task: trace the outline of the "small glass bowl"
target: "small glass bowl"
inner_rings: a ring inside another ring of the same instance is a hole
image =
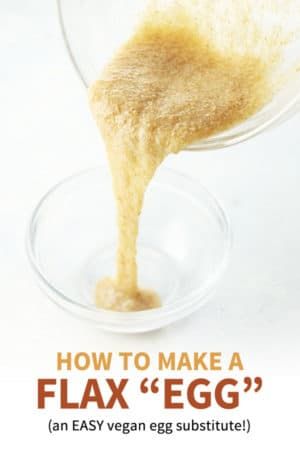
[[[202,305],[216,286],[227,264],[231,241],[229,224],[223,210],[217,202],[198,182],[164,167],[158,170],[146,193],[144,208],[141,217],[138,244],[139,285],[144,288],[154,289],[162,298],[162,307],[140,312],[112,312],[97,308],[94,303],[94,292],[97,281],[103,277],[114,275],[117,230],[115,216],[115,206],[112,190],[110,172],[102,167],[88,170],[66,179],[49,191],[37,205],[30,222],[27,238],[28,256],[41,288],[58,306],[75,315],[93,322],[100,328],[116,332],[137,333],[161,328],[192,313]]]

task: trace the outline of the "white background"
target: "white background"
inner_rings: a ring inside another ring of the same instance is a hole
[[[17,443],[27,442],[28,448],[51,448],[55,445],[100,445],[105,442],[115,445],[122,439],[125,448],[137,448],[147,437],[141,436],[124,438],[117,435],[80,435],[48,436],[46,425],[50,412],[42,413],[36,410],[36,377],[56,376],[55,361],[57,351],[146,351],[154,355],[156,351],[241,351],[247,374],[263,376],[265,385],[261,393],[246,400],[235,417],[252,418],[253,428],[250,435],[184,435],[175,437],[177,443],[209,444],[214,449],[221,441],[223,448],[260,448],[268,444],[277,450],[290,438],[296,449],[299,444],[297,429],[297,407],[300,399],[298,385],[300,370],[299,294],[300,224],[299,201],[300,134],[299,117],[246,143],[225,151],[196,154],[186,152],[169,160],[168,165],[194,176],[218,198],[229,214],[234,232],[234,246],[229,269],[211,301],[191,317],[165,329],[151,334],[124,336],[102,332],[61,312],[39,291],[28,265],[24,245],[25,230],[32,210],[43,193],[62,178],[105,161],[105,153],[87,106],[86,93],[66,54],[59,28],[54,1],[46,0],[2,0],[0,12],[0,127],[1,156],[0,177],[0,299],[1,303],[0,326],[1,357],[0,362],[0,444],[5,443],[4,448],[16,448]],[[161,407],[155,402],[147,407],[137,398],[130,417],[142,420],[144,416],[159,420]],[[174,437],[153,437],[153,444],[158,448],[169,448]],[[180,419],[199,417],[199,413],[189,410],[179,415]],[[222,417],[222,411],[201,413],[202,418]],[[126,421],[127,415],[116,412],[115,417]],[[58,414],[53,406],[52,414]]]

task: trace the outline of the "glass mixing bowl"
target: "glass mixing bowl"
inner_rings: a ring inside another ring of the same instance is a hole
[[[145,9],[148,0],[112,0],[108,1],[94,0],[57,0],[60,22],[67,49],[78,74],[86,87],[98,77],[102,68],[112,55],[131,35],[140,15]],[[246,121],[226,131],[195,143],[186,149],[190,150],[206,150],[223,148],[244,141],[266,129],[287,119],[300,109],[300,70],[298,75],[285,84],[267,105]],[[295,55],[300,55],[300,40],[296,39],[287,46],[280,64],[283,68],[283,73]],[[299,8],[300,0],[294,0],[295,8]],[[270,17],[271,22],[278,18]],[[272,10],[270,16],[276,14]],[[285,16],[283,20],[288,21]]]
[[[97,308],[94,303],[94,292],[97,281],[106,276],[113,276],[115,269],[116,237],[115,203],[113,198],[110,172],[105,168],[98,168],[86,171],[65,180],[56,186],[43,197],[34,212],[28,229],[27,244],[29,258],[41,288],[58,306],[82,318],[88,319],[104,329],[119,332],[143,332],[163,327],[193,312],[203,304],[214,289],[227,264],[231,240],[228,221],[220,205],[199,183],[162,166],[152,181],[147,192],[141,217],[138,244],[139,283],[141,287],[154,289],[162,298],[162,307],[140,312],[112,312]]]

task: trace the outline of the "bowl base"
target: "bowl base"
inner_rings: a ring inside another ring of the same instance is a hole
[[[137,260],[139,277],[139,287],[143,289],[150,289],[156,292],[160,297],[164,305],[170,303],[172,299],[176,299],[179,288],[179,267],[171,256],[163,252],[159,249],[144,245],[139,245]],[[114,277],[115,270],[116,246],[110,244],[110,246],[97,250],[86,262],[80,270],[79,278],[80,290],[86,304],[94,304],[95,300],[95,288],[98,281],[106,277]]]

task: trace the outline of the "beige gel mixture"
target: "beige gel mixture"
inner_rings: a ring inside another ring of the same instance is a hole
[[[223,44],[218,46],[218,39],[213,39],[213,30],[208,28],[209,17],[216,19],[216,15],[211,6],[212,2],[202,2],[202,15],[205,19],[202,27],[199,10],[195,21],[194,1],[176,2],[159,10],[155,1],[132,38],[122,47],[89,90],[90,105],[98,126],[105,141],[112,175],[118,215],[118,238],[117,271],[115,279],[107,278],[99,281],[96,290],[96,304],[101,308],[119,311],[134,311],[154,308],[160,306],[160,299],[154,292],[142,290],[138,287],[137,278],[136,247],[139,220],[145,191],[157,168],[168,154],[178,152],[194,141],[224,130],[248,118],[269,100],[274,83],[271,79],[272,68],[278,56],[281,43],[278,39],[278,31],[272,42],[271,34],[262,42],[263,37],[251,22],[245,11],[236,9],[237,2],[232,5],[235,22],[232,31],[236,33],[236,39],[243,41],[244,49],[236,48],[229,41],[235,42],[227,30],[228,48]]]

